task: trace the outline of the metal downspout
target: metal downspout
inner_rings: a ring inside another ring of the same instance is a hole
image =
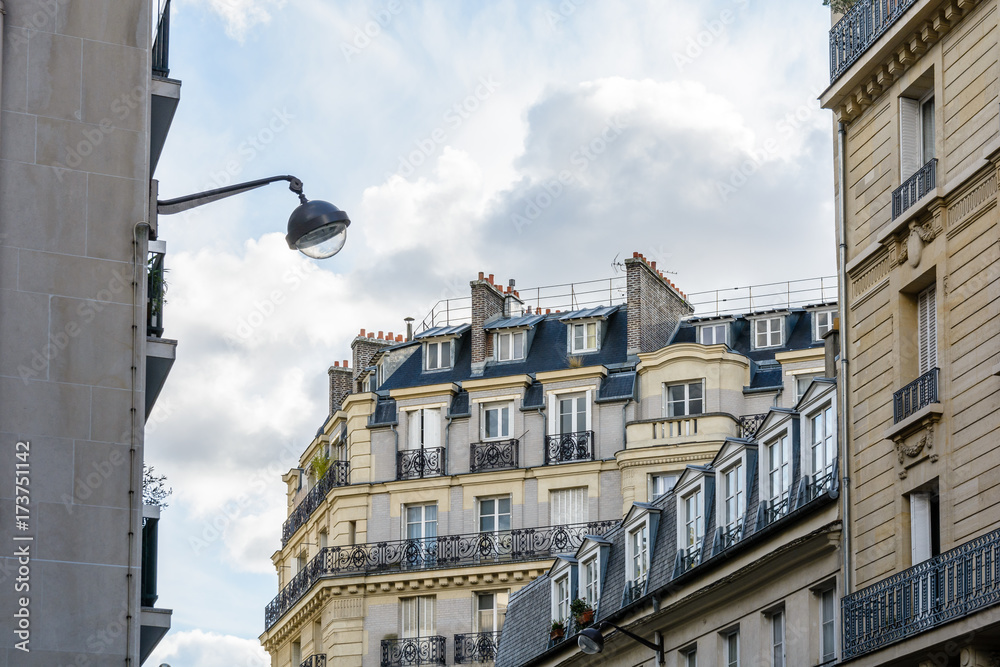
[[[842,540],[841,538],[843,581],[843,594],[847,595],[853,591],[851,565],[850,479],[849,440],[849,376],[847,308],[846,243],[847,171],[845,155],[846,145],[846,125],[842,121],[838,125],[837,160],[837,170],[839,181],[839,204],[836,217],[838,252],[838,313],[840,320],[840,369],[838,381],[838,388],[840,407],[839,413],[840,449],[839,455],[841,463],[842,479],[840,490],[842,517]]]
[[[0,0],[0,109],[2,109],[3,56],[4,39],[5,31],[5,5],[4,0]],[[2,157],[2,145],[0,145],[0,157]],[[2,136],[2,132],[0,132],[0,136]]]

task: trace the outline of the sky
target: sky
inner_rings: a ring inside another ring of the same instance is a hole
[[[278,547],[286,508],[282,475],[292,467],[328,414],[327,367],[350,357],[350,342],[360,329],[402,332],[406,315],[421,320],[439,299],[465,297],[479,270],[520,288],[613,277],[616,261],[642,251],[686,293],[835,275],[831,115],[815,101],[828,82],[828,11],[819,0],[791,3],[738,0],[463,2],[287,0],[173,0],[170,46],[171,77],[182,80],[181,102],[155,175],[161,200],[281,173],[302,178],[307,197],[328,200],[349,213],[352,221],[344,251],[320,263],[288,250],[282,235],[296,200],[282,182],[159,221],[159,237],[167,242],[165,337],[178,339],[177,361],[147,425],[146,459],[174,490],[160,523],[159,606],[173,609],[172,628],[147,665],[264,667],[270,663],[258,642],[265,606],[279,590],[270,557]]]

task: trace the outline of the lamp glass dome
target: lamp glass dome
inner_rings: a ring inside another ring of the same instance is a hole
[[[286,240],[289,246],[314,259],[322,259],[330,257],[340,251],[346,242],[346,233],[350,220],[347,214],[332,204],[319,200],[312,200],[302,204],[295,209],[289,219]]]
[[[305,255],[314,259],[325,259],[338,253],[345,246],[347,230],[346,225],[335,223],[305,234],[296,243],[296,248]]]
[[[585,654],[594,654],[599,653],[603,650],[604,644],[604,639],[602,634],[598,629],[591,627],[583,630],[578,636],[578,646]]]

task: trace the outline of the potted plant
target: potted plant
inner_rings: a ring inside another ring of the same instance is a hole
[[[565,626],[562,621],[557,619],[552,622],[550,634],[550,639],[555,640],[561,639],[565,633]]]
[[[315,478],[317,483],[322,480],[331,467],[332,463],[330,456],[325,452],[320,452],[315,455],[311,461],[310,468]]]
[[[570,609],[578,626],[583,627],[588,625],[593,621],[594,613],[594,609],[588,602],[581,598],[577,598],[572,601],[570,605]]]

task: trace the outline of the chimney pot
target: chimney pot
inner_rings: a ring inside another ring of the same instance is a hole
[[[651,268],[655,271],[656,269],[656,262],[654,261],[650,263]]]
[[[637,258],[639,257],[639,253],[638,251],[634,251],[633,254],[633,258]]]
[[[339,361],[335,361],[334,363],[334,367],[339,367]]]
[[[401,334],[397,334],[396,341],[397,342],[403,342],[404,340],[404,336]]]
[[[359,336],[364,337],[366,334],[366,330],[363,328],[361,328],[360,331]]]
[[[343,362],[343,366],[344,368],[348,368],[349,367],[348,360],[345,359]]]
[[[368,332],[367,337],[367,338],[374,339],[375,335],[374,332]]]
[[[494,284],[494,274],[489,274],[488,280],[490,284]]]
[[[387,339],[391,341],[395,339],[394,336],[393,332],[388,332],[387,337]]]
[[[484,278],[484,272],[480,271],[478,274],[478,278],[479,280],[483,280]]]
[[[546,316],[547,315],[551,313],[551,309],[546,309],[545,312]]]

